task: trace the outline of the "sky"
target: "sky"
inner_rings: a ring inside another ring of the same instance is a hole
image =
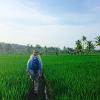
[[[92,40],[95,41],[94,39],[95,37],[100,35],[100,0],[0,0],[0,42],[12,43],[23,44],[32,44],[34,47],[36,44],[40,44],[42,46],[56,46],[62,48],[65,46],[68,47],[74,47],[75,45],[75,41],[79,39],[84,35],[86,36],[88,40]]]

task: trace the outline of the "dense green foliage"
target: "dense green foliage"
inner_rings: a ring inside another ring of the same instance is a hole
[[[100,56],[68,56],[64,55],[62,56],[53,56],[43,57],[44,63],[44,69],[47,79],[48,79],[51,86],[53,90],[54,100],[100,100]]]
[[[25,96],[27,93],[29,89],[30,82],[29,79],[26,74],[26,65],[27,57],[21,56],[0,56],[0,100],[21,100],[25,98]]]
[[[99,100],[100,98],[100,56],[98,55],[92,56],[76,56],[68,55],[70,56],[64,55],[60,55],[58,56],[54,55],[51,55],[47,56],[42,56],[44,68],[44,72],[51,88],[52,89],[53,97],[54,100]],[[31,82],[28,77],[26,73],[26,63],[28,59],[28,56],[0,56],[0,100],[25,100],[25,98],[29,90]]]

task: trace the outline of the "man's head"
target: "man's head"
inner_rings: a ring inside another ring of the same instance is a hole
[[[39,51],[37,50],[33,50],[33,55],[35,56],[39,55]]]

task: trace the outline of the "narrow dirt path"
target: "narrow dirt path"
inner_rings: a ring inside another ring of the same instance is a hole
[[[38,94],[34,94],[34,88],[33,86],[29,93],[27,99],[28,100],[49,100],[47,96],[46,87],[44,76],[42,76],[39,80],[39,93]]]

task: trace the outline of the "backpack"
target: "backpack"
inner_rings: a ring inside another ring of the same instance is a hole
[[[32,67],[34,71],[38,71],[39,69],[39,61],[37,57],[33,57],[32,60]]]

